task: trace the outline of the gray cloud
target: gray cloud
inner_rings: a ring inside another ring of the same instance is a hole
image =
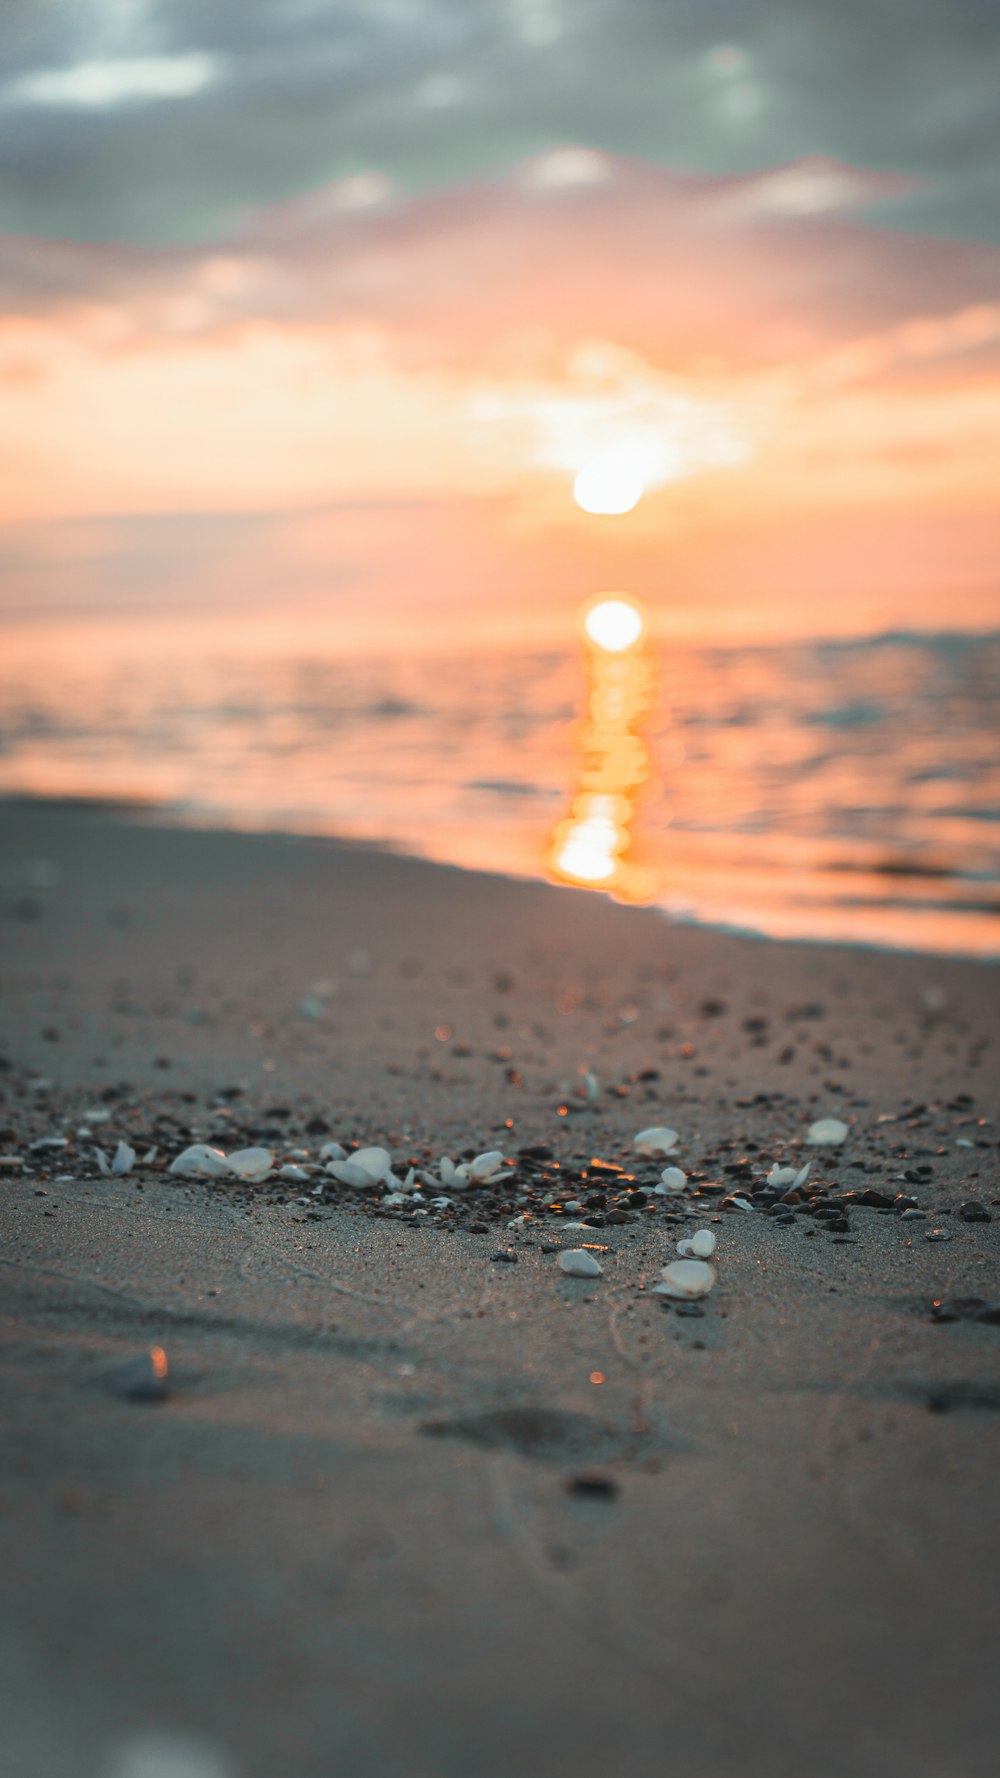
[[[995,196],[1000,144],[995,98],[1000,82],[1000,8],[983,0],[831,0],[810,7],[784,0],[363,0],[4,0],[0,20],[0,230],[155,243],[200,241],[234,228],[247,213],[367,168],[379,168],[407,192],[471,180],[562,142],[579,142],[668,166],[719,175],[781,164],[811,153],[917,176],[920,185],[886,202],[880,214],[907,226],[996,239],[1000,228]]]

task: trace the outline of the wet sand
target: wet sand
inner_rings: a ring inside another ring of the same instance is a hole
[[[999,1296],[996,1109],[997,971],[989,966],[818,946],[782,946],[688,928],[584,894],[454,871],[319,841],[162,831],[83,812],[11,808],[2,818],[0,1070],[4,1445],[0,1478],[0,1773],[11,1778],[152,1778],[151,1736],[189,1736],[188,1778],[445,1778],[658,1773],[676,1764],[692,1778],[988,1778],[996,1764],[998,1325],[932,1317],[934,1299]],[[398,1165],[470,1150],[548,1148],[501,1191],[462,1194],[453,1212],[378,1214],[375,1194],[181,1181],[163,1165],[191,1139],[315,1151],[329,1140],[386,1143]],[[640,1177],[630,1139],[646,1124],[672,1125],[691,1193],[639,1201],[615,1175],[596,1193],[593,1157]],[[692,1317],[649,1294],[678,1237],[702,1225],[718,1234],[718,1285]],[[771,1163],[803,1160],[808,1123],[827,1115],[849,1124],[848,1142],[813,1158],[820,1203],[770,1207],[760,1188]],[[153,1404],[122,1398],[107,1381],[115,1366],[155,1344],[169,1353],[171,1395]],[[593,1203],[588,1232],[567,1237],[541,1177],[556,1164]],[[93,1138],[110,1154],[121,1137],[158,1160],[118,1179],[98,1173]],[[565,1278],[553,1250],[576,1240],[600,1253],[600,1279]],[[597,1075],[597,1098],[579,1098],[581,1067]]]

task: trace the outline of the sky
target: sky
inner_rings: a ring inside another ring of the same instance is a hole
[[[0,10],[0,612],[10,619],[312,619],[391,638],[439,628],[556,634],[585,596],[619,587],[644,598],[665,631],[717,637],[991,625],[1000,617],[1000,13],[994,0],[797,0],[50,0],[4,0]],[[644,497],[624,516],[586,515],[572,500],[579,470],[626,461],[639,470]]]

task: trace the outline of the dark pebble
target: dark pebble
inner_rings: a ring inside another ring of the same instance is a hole
[[[967,1201],[959,1206],[961,1218],[965,1221],[971,1223],[987,1223],[992,1220],[989,1214],[982,1205],[974,1201]]]
[[[491,1262],[498,1263],[514,1264],[518,1263],[518,1257],[516,1253],[509,1249],[507,1250],[498,1250],[491,1255]]]
[[[573,1495],[605,1498],[610,1499],[616,1497],[619,1491],[618,1483],[606,1472],[594,1469],[589,1469],[577,1473],[569,1477],[565,1484],[566,1491]]]
[[[138,1401],[152,1402],[165,1400],[170,1392],[168,1377],[168,1363],[166,1354],[161,1347],[153,1349],[125,1362],[109,1374],[106,1380],[111,1392],[123,1398]]]

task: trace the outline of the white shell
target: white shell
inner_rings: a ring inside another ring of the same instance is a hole
[[[813,1123],[809,1128],[806,1139],[811,1146],[840,1146],[848,1137],[848,1126],[837,1118],[825,1118]]]
[[[297,1183],[308,1183],[311,1176],[307,1169],[295,1163],[286,1163],[279,1170],[278,1177]]]
[[[319,1158],[321,1162],[327,1163],[346,1159],[346,1150],[337,1141],[329,1141],[323,1144],[319,1152]]]
[[[388,1207],[396,1207],[409,1202],[409,1195],[397,1190],[386,1194],[381,1201],[382,1205]]]
[[[240,1177],[252,1180],[262,1179],[270,1172],[273,1162],[273,1155],[269,1149],[257,1145],[232,1152],[228,1157],[228,1164],[231,1170]]]
[[[373,1183],[386,1179],[391,1174],[391,1157],[385,1148],[378,1146],[373,1146],[359,1149],[349,1157],[351,1164],[365,1171]]]
[[[221,1150],[199,1143],[188,1146],[171,1164],[169,1170],[171,1174],[187,1177],[221,1177],[229,1174],[230,1168],[225,1154]]]
[[[357,1166],[353,1160],[344,1160],[331,1162],[326,1169],[327,1174],[346,1185],[354,1187],[363,1187],[370,1186],[375,1182],[369,1172],[363,1167]]]
[[[126,1174],[132,1170],[136,1159],[136,1152],[127,1142],[123,1140],[118,1143],[111,1165],[111,1174],[120,1175]]]
[[[717,1281],[717,1274],[712,1266],[699,1259],[683,1258],[664,1266],[662,1273],[663,1282],[653,1287],[655,1293],[678,1299],[690,1299],[700,1297],[710,1291]]]
[[[500,1151],[487,1151],[475,1157],[469,1165],[468,1170],[471,1179],[481,1182],[490,1180],[502,1170],[504,1157]]]
[[[660,1181],[653,1189],[654,1195],[669,1195],[682,1192],[687,1185],[687,1176],[679,1167],[671,1166],[663,1170],[660,1177]]]
[[[717,1239],[713,1231],[706,1229],[696,1231],[691,1237],[683,1239],[677,1243],[677,1251],[679,1255],[701,1259],[707,1259],[715,1252],[717,1245]]]
[[[678,1132],[665,1127],[650,1127],[639,1132],[633,1139],[633,1147],[639,1154],[652,1156],[671,1153],[679,1140]]]
[[[778,1160],[770,1170],[766,1183],[770,1186],[804,1186],[810,1174],[811,1161],[806,1161],[806,1165],[800,1166],[795,1170],[794,1166],[778,1166]]]
[[[601,1275],[603,1268],[592,1254],[583,1249],[561,1251],[558,1261],[560,1269],[571,1276],[584,1277],[595,1277]]]

